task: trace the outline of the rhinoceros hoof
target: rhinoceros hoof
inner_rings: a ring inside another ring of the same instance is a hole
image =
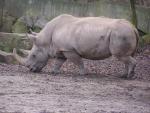
[[[80,70],[79,73],[81,75],[88,75],[88,73],[86,69],[84,70]]]
[[[124,75],[120,76],[120,78],[124,78],[124,79],[128,78],[128,76],[127,78],[128,74],[122,74]]]
[[[54,70],[50,72],[50,74],[55,75],[59,74],[60,72],[61,71],[57,71],[55,70],[54,72]]]
[[[138,77],[134,76],[135,74],[133,70],[128,76],[127,78],[130,79],[136,79]]]

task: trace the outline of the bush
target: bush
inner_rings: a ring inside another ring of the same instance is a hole
[[[148,35],[144,35],[142,38],[144,42],[144,44],[150,44],[150,34],[146,34]]]
[[[8,15],[5,15],[3,18],[3,24],[1,30],[3,32],[11,32],[12,30],[12,28],[11,30],[12,26],[16,20],[16,18]]]
[[[26,33],[28,31],[27,28],[26,24],[18,20],[12,27],[12,32],[17,33]]]

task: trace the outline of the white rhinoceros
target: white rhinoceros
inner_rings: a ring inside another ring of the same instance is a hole
[[[135,59],[132,57],[137,47],[138,41],[139,36],[137,31],[134,26],[127,21],[123,19],[113,19],[102,17],[84,17],[80,18],[65,14],[64,14],[55,18],[46,24],[44,28],[38,33],[32,32],[32,34],[28,34],[28,37],[33,41],[33,46],[27,58],[23,58],[16,54],[16,49],[13,50],[13,53],[16,59],[23,65],[27,66],[31,70],[29,71],[38,72],[46,65],[49,58],[55,58],[56,63],[53,69],[53,73],[57,73],[64,62],[68,59],[78,66],[79,66],[81,75],[86,73],[83,63],[82,58],[94,60],[101,60],[113,56],[117,58],[125,64],[125,72],[123,76],[130,78],[134,76],[134,70],[136,63]]]

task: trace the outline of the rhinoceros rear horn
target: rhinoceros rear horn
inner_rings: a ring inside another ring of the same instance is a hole
[[[26,59],[21,57],[21,56],[18,55],[15,48],[13,50],[13,55],[14,57],[20,64],[25,66]]]
[[[30,34],[26,34],[27,38],[28,38],[34,43],[36,43],[37,37],[37,35]]]

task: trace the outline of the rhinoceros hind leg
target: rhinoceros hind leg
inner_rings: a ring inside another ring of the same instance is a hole
[[[120,77],[125,78],[126,78],[130,79],[134,77],[134,70],[136,65],[136,61],[133,57],[129,56],[124,56],[126,57],[116,57],[125,64],[125,70],[123,76]]]
[[[79,69],[79,73],[82,75],[87,74],[87,72],[84,68],[84,64],[81,57],[76,53],[74,52],[63,52],[65,57],[79,67],[80,71]]]
[[[56,58],[55,61],[54,67],[52,69],[50,73],[52,74],[56,74],[60,73],[60,69],[63,64],[66,60],[66,58]]]
[[[128,76],[128,66],[129,68],[128,64],[122,61],[125,65],[125,69],[121,77],[122,78],[127,78]]]
[[[136,64],[136,60],[132,57],[130,55],[129,59],[130,57],[130,60],[128,72],[128,78],[133,78],[135,73],[134,71],[135,69]]]

